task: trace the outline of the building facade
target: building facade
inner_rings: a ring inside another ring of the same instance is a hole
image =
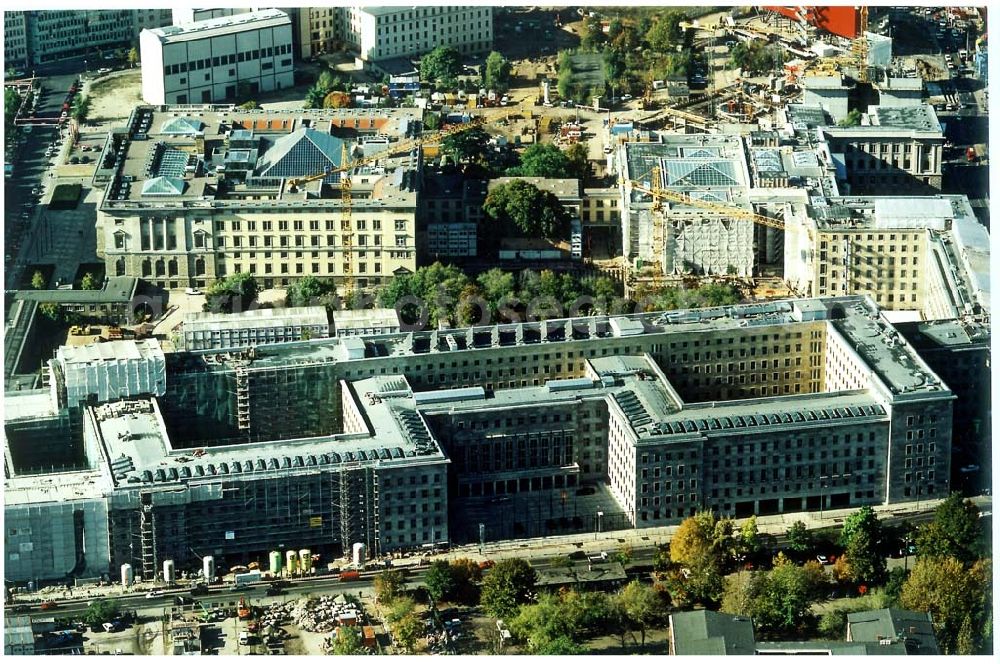
[[[343,13],[347,9],[338,7],[300,7],[297,18],[299,39],[299,48],[298,57],[305,60],[324,54],[336,51],[341,45],[343,38]]]
[[[174,22],[173,17],[177,10],[165,9],[154,9],[144,8],[134,10],[134,23],[133,32],[136,37],[145,29],[153,29],[171,25]]]
[[[201,104],[250,98],[257,93],[283,89],[294,86],[291,20],[280,10],[269,9],[261,11],[142,31],[140,35],[143,99],[150,104]]]
[[[27,11],[12,11],[8,10],[3,12],[4,20],[4,57],[5,69],[25,67],[28,63]]]
[[[9,578],[60,578],[114,569],[125,562],[150,579],[168,558],[181,568],[200,564],[191,551],[210,552],[224,565],[244,563],[282,544],[339,556],[361,541],[370,557],[442,541],[477,542],[474,524],[500,513],[516,521],[525,519],[504,501],[528,499],[543,528],[521,530],[537,537],[581,487],[602,495],[596,529],[638,528],[674,523],[702,508],[733,516],[893,503],[948,495],[953,394],[902,339],[869,299],[850,297],[801,300],[701,310],[586,318],[261,345],[243,351],[162,353],[135,348],[137,369],[122,373],[123,348],[106,358],[88,348],[61,354],[50,391],[31,391],[9,398],[5,415],[9,472],[5,485],[7,555],[34,550],[29,567],[7,566]],[[35,440],[51,440],[48,464],[81,449],[64,473],[52,474],[29,460]],[[575,513],[568,528],[590,533],[595,526]],[[491,539],[517,536],[517,524],[509,531],[490,526]]]
[[[93,57],[95,62],[99,56],[98,52],[130,47],[136,35],[133,31],[136,19],[134,10],[117,9],[113,10],[47,10],[26,12],[27,51],[30,64],[44,64],[72,57]]]
[[[181,333],[184,350],[231,349],[273,343],[278,343],[330,337],[330,325],[325,306],[298,307],[258,309],[234,314],[203,312],[189,314],[185,316]]]
[[[486,52],[493,46],[493,8],[485,6],[381,7],[354,5],[343,9],[343,38],[348,46],[357,51],[360,61],[369,62],[422,55],[439,46],[452,46],[464,56]]]
[[[339,167],[346,153],[350,159],[365,136],[380,133],[396,138],[409,137],[416,111],[409,109],[374,113],[365,111],[245,112],[226,107],[194,107],[162,110],[149,107],[137,107],[124,132],[111,133],[94,179],[106,189],[98,214],[102,240],[100,248],[110,276],[136,276],[163,288],[203,287],[216,278],[243,272],[251,273],[267,288],[286,285],[307,275],[353,281],[356,288],[370,288],[391,279],[395,273],[416,269],[415,225],[420,154],[404,154],[376,165],[353,170],[351,216],[345,220],[337,174],[296,187],[290,181]]]
[[[829,144],[831,152],[843,155],[844,164],[845,194],[925,193],[931,194],[941,190],[942,154],[945,138],[932,106],[925,104],[913,106],[871,106],[861,119],[863,125],[855,127],[822,127],[821,138]]]

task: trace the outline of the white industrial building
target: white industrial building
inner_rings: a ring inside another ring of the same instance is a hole
[[[232,314],[203,312],[188,314],[183,323],[183,347],[188,350],[223,349],[270,343],[279,343],[330,336],[330,326],[325,307],[320,306],[272,309],[257,309]]]
[[[165,389],[166,379],[165,357],[158,342],[155,338],[135,341],[115,341],[84,346],[62,346],[57,350],[55,359],[50,362],[55,380],[52,385],[53,392],[65,388],[67,405],[75,405],[93,395],[101,402],[136,394],[147,394],[162,395]]]
[[[493,25],[492,6],[441,6],[427,7],[405,6],[369,6],[355,5],[344,9],[345,42],[358,52],[359,59],[365,63],[389,59],[421,55],[443,45],[453,47],[464,55],[489,51],[493,42]]]
[[[255,94],[294,86],[292,32],[291,21],[287,14],[274,8],[260,11],[142,31],[140,35],[143,100],[153,104],[196,104],[239,100],[244,101]]]

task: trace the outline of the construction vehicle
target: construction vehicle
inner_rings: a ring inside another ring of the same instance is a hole
[[[360,167],[402,153],[421,147],[428,143],[435,142],[456,134],[481,126],[484,118],[476,117],[469,122],[419,138],[401,141],[374,155],[350,161],[346,143],[344,144],[340,166],[336,168],[327,168],[323,171],[307,176],[289,179],[289,191],[294,192],[304,185],[330,176],[336,173],[341,173],[339,180],[341,198],[341,230],[343,245],[344,287],[345,293],[353,290],[354,276],[354,252],[351,195],[352,187],[351,172]]]
[[[240,620],[249,620],[252,615],[252,609],[245,597],[241,597],[237,607],[237,615]]]

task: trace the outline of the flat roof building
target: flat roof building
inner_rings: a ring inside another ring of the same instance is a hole
[[[108,275],[138,277],[162,288],[204,287],[219,277],[245,272],[252,273],[265,288],[282,287],[307,275],[336,280],[339,284],[353,277],[355,288],[363,289],[384,283],[398,273],[416,270],[415,222],[420,165],[419,153],[405,152],[352,170],[352,236],[346,238],[341,228],[342,202],[338,173],[295,187],[291,180],[337,168],[360,153],[359,145],[379,133],[387,150],[398,140],[411,137],[421,113],[412,109],[386,110],[243,111],[229,107],[139,107],[134,110],[125,128],[110,133],[93,180],[105,190],[98,209],[100,237],[97,245]]]
[[[19,534],[5,539],[5,555],[33,547],[36,555],[7,567],[9,578],[63,578],[83,543],[68,547],[77,512],[85,516],[87,543],[79,574],[106,573],[127,561],[148,578],[168,559],[194,567],[191,551],[213,550],[220,564],[236,564],[288,542],[341,556],[353,542],[365,542],[369,556],[446,540],[464,543],[479,540],[478,523],[490,523],[490,540],[672,524],[701,508],[732,516],[892,503],[948,495],[953,395],[868,299],[846,296],[697,310],[597,317],[266,344],[243,350],[167,353],[164,384],[153,348],[116,348],[109,344],[60,351],[50,390],[10,395],[5,412],[7,521]],[[150,379],[116,378],[122,357],[139,352],[133,373]],[[575,495],[584,486],[595,488],[602,521],[593,524],[592,501]],[[31,456],[39,441],[48,441],[46,459]],[[50,473],[56,463],[70,470]]]
[[[349,46],[357,51],[359,60],[365,63],[426,54],[438,46],[451,46],[464,56],[488,51],[493,46],[493,8],[486,6],[381,6],[352,5],[343,9],[344,39]]]
[[[256,309],[235,313],[196,312],[185,316],[181,332],[184,350],[197,350],[243,348],[260,344],[289,342],[330,336],[331,327],[325,307],[321,306]]]
[[[254,98],[255,94],[294,87],[291,19],[285,13],[275,8],[141,31],[139,36],[142,68],[142,95],[145,102],[152,104],[205,104],[227,101],[243,102]]]

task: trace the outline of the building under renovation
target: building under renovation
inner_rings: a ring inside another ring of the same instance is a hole
[[[624,143],[619,147],[617,155],[620,180],[623,184],[622,245],[627,262],[640,273],[648,266],[665,275],[689,273],[752,276],[755,264],[755,244],[758,231],[752,221],[730,217],[723,211],[714,211],[671,202],[655,203],[652,197],[632,186],[634,181],[649,189],[662,189],[683,194],[697,200],[753,211],[748,192],[751,182],[742,138],[737,135],[661,135],[658,142]]]
[[[799,300],[699,310],[597,317],[270,344],[241,349],[159,353],[155,341],[127,342],[110,357],[96,346],[62,350],[50,364],[51,389],[23,392],[7,397],[5,475],[5,575],[13,581],[94,578],[129,563],[140,577],[153,579],[169,559],[182,571],[211,555],[224,566],[264,560],[272,549],[305,548],[327,558],[344,555],[360,542],[368,558],[434,544],[671,524],[701,508],[738,516],[937,498],[948,494],[953,394],[866,297]]]

